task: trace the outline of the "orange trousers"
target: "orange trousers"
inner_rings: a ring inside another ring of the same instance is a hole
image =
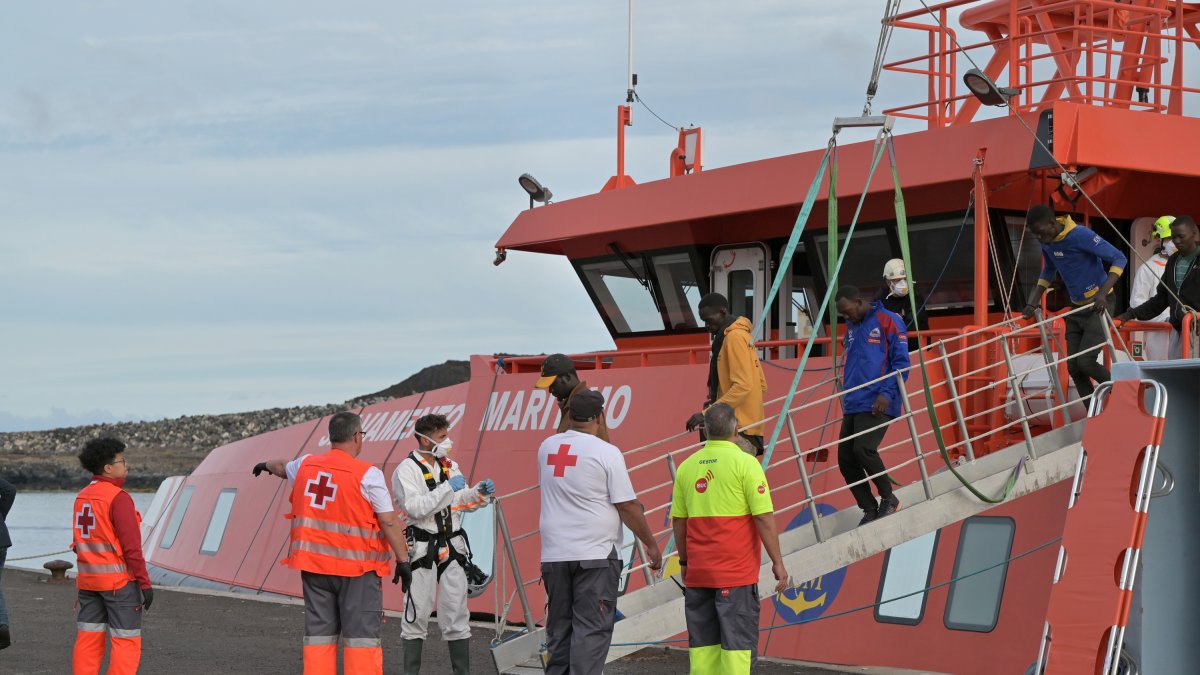
[[[108,675],[135,675],[139,667],[141,655],[141,593],[136,582],[131,582],[122,588],[106,592],[79,590],[79,612],[77,618],[77,635],[72,658],[73,675],[99,675],[106,649],[106,637],[111,636],[112,648],[109,660]]]

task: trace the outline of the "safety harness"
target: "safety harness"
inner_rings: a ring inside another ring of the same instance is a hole
[[[448,507],[434,515],[436,534],[410,524],[406,529],[406,537],[411,548],[414,542],[428,543],[424,555],[412,561],[413,569],[427,569],[436,567],[438,581],[451,563],[457,561],[465,571],[470,570],[470,541],[464,529],[453,530],[452,508]],[[432,491],[448,480],[449,461],[441,459],[437,460],[438,474],[436,478],[428,467],[412,452],[408,458],[420,468],[428,489]],[[466,555],[457,551],[449,542],[456,536],[461,536],[467,547]]]

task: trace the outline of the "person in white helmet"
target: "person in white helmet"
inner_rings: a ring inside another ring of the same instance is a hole
[[[877,294],[876,299],[882,302],[884,308],[901,317],[905,322],[909,336],[908,343],[910,352],[918,350],[921,346],[915,330],[924,331],[928,329],[928,317],[924,307],[926,299],[912,288],[912,281],[908,278],[903,259],[895,258],[887,261],[882,272],[887,286]],[[915,322],[913,321],[909,295],[911,293],[915,301],[918,313]]]
[[[1166,268],[1167,261],[1177,248],[1172,239],[1171,224],[1175,221],[1175,217],[1170,215],[1158,218],[1153,225],[1151,236],[1157,245],[1154,255],[1144,261],[1135,274],[1131,290],[1129,307],[1138,307],[1145,303],[1155,295],[1160,280]],[[1165,332],[1151,332],[1139,332],[1135,338],[1143,343],[1145,360],[1163,360],[1168,358],[1172,334]],[[1162,322],[1168,320],[1170,310],[1164,309],[1161,313],[1148,320]]]
[[[428,622],[435,605],[443,639],[448,643],[453,675],[469,675],[470,632],[467,599],[470,578],[482,574],[470,559],[470,545],[461,523],[463,514],[484,506],[495,492],[493,480],[485,480],[470,488],[457,463],[447,457],[453,445],[449,438],[449,421],[442,415],[430,414],[419,418],[413,427],[419,447],[397,465],[392,478],[392,492],[396,507],[408,517],[407,535],[412,562],[412,580],[401,630],[404,650],[404,675],[415,675],[420,672],[423,644],[428,632]]]

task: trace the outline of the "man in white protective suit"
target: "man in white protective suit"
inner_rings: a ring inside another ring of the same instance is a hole
[[[469,540],[462,528],[462,515],[485,505],[495,492],[494,481],[486,480],[469,489],[458,465],[448,457],[452,445],[447,417],[431,414],[417,419],[414,429],[419,447],[398,465],[391,479],[393,498],[398,509],[406,514],[409,522],[406,533],[413,570],[413,579],[406,599],[402,632],[405,675],[416,675],[420,672],[423,644],[427,636],[429,619],[436,603],[439,627],[450,652],[452,671],[455,675],[470,674],[468,586],[481,586],[487,578],[471,561]]]

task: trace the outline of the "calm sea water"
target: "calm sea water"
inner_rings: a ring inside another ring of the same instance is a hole
[[[8,550],[8,561],[6,566],[39,569],[49,560],[60,559],[75,563],[75,556],[72,552],[59,553],[70,546],[72,540],[71,521],[75,494],[64,492],[19,492],[6,522],[14,545]],[[132,493],[137,509],[144,514],[155,496],[151,493]],[[40,557],[27,560],[13,560],[36,555]]]

